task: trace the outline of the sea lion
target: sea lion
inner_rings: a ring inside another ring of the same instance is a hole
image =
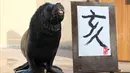
[[[56,66],[52,66],[53,61],[57,52],[57,51],[59,44],[61,36],[61,22],[64,18],[64,8],[62,4],[60,3],[53,4],[49,3],[44,3],[46,4],[41,5],[34,14],[31,19],[29,28],[25,33],[22,38],[21,43],[21,49],[23,54],[27,60],[28,62],[21,66],[15,69],[15,71],[21,70],[23,69],[27,69],[29,67],[31,69],[31,73],[36,73],[37,68],[41,66],[45,66],[47,70],[47,72],[53,73],[57,73],[54,70],[55,67],[56,69]]]

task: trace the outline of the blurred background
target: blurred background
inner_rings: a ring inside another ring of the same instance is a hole
[[[62,36],[58,52],[57,53],[54,64],[59,66],[63,69],[65,73],[73,73],[72,52],[72,44],[71,19],[71,4],[70,6],[71,1],[82,1],[86,2],[86,0],[0,0],[0,73],[14,73],[13,70],[16,67],[26,62],[26,61],[22,54],[20,50],[20,43],[22,36],[29,26],[30,20],[32,16],[38,7],[46,2],[57,3],[57,2],[61,2],[65,8],[65,17],[62,23]],[[116,13],[116,18],[117,44],[118,55],[119,65],[119,69],[120,69],[124,72],[130,72],[130,63],[130,0],[98,0],[101,2],[111,2],[115,3]],[[93,1],[95,0],[90,0]]]

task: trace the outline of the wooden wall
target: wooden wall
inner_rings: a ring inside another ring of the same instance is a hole
[[[118,55],[118,60],[125,61],[130,61],[130,4],[127,4],[126,1],[128,0],[99,0],[102,2],[114,2],[115,3],[116,11],[116,23],[117,37],[117,41]]]

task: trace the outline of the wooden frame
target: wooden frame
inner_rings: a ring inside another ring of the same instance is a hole
[[[117,53],[116,38],[116,34],[115,19],[115,13],[114,4],[112,3],[107,3],[91,2],[76,2],[72,1],[71,4],[72,20],[72,45],[73,51],[72,49],[73,53],[73,63],[74,73],[79,73],[94,72],[114,72],[118,71],[118,66]],[[77,7],[78,5],[83,6],[105,6],[109,7],[109,14],[110,20],[109,18],[110,22],[109,20],[110,26],[110,42],[112,50],[111,52],[111,56],[78,56],[79,49],[78,46],[78,29],[77,14]]]
[[[125,0],[125,3],[129,5],[130,4],[130,0]]]

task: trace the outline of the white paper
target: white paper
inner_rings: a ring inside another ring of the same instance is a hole
[[[79,52],[79,56],[107,56],[111,55],[110,40],[110,35],[109,20],[109,9],[108,7],[94,6],[77,6],[77,10],[78,26],[78,44]],[[89,11],[92,10],[97,15],[105,16],[107,18],[105,19],[98,18],[94,17],[96,18],[92,21],[93,26],[94,25],[98,22],[99,22],[97,26],[94,30],[91,35],[85,38],[83,36],[88,34],[92,29],[89,25],[89,23],[87,22],[89,22],[91,18],[83,18],[82,15],[86,16],[91,15],[93,14]],[[97,32],[101,27],[103,27],[102,31],[99,33],[98,37],[103,43],[104,44],[108,47],[109,50],[107,50],[107,54],[102,53],[104,52],[104,47],[100,46],[95,37],[92,41],[92,42],[86,45],[86,44]]]

